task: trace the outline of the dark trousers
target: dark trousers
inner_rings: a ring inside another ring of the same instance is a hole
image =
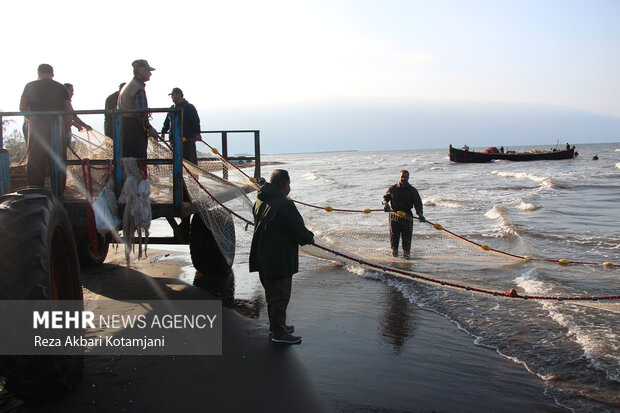
[[[389,213],[389,224],[391,248],[394,255],[397,255],[400,238],[402,237],[402,247],[405,256],[410,255],[413,224],[413,220],[411,216],[400,217],[395,213]]]
[[[65,135],[61,140],[61,152],[58,157],[53,151],[52,142],[51,121],[32,119],[29,123],[28,158],[26,173],[26,184],[43,187],[48,170],[51,172],[55,166],[59,169],[58,180],[58,192],[61,197],[66,185],[66,158],[67,138]]]
[[[146,132],[140,120],[136,118],[124,117],[123,120],[123,157],[143,158],[147,158],[147,147],[148,141]]]
[[[183,156],[182,154],[183,159],[187,160],[195,164],[197,164],[197,158],[196,143],[193,139],[189,139],[182,143],[183,149]]]
[[[270,327],[273,337],[281,337],[287,332],[285,327],[286,323],[286,312],[288,304],[290,300],[292,284],[292,277],[288,277],[283,279],[273,279],[265,277],[262,273],[259,273],[260,280],[265,290]]]

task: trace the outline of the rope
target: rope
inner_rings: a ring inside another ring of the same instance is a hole
[[[397,268],[381,265],[368,261],[356,258],[328,248],[315,243],[312,243],[315,247],[331,253],[337,256],[347,259],[356,263],[378,269],[384,272],[388,272],[393,273],[397,276],[404,278],[415,280],[417,279],[445,286],[496,296],[500,296],[510,298],[514,298],[544,300],[571,301],[587,301],[610,300],[620,299],[620,295],[602,296],[553,296],[531,295],[522,295],[517,293],[515,289],[501,292],[458,284],[429,277],[402,270]]]

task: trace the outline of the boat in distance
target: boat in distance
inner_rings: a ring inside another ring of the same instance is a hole
[[[555,160],[570,159],[575,156],[575,146],[565,150],[549,151],[521,152],[517,152],[509,151],[505,153],[496,152],[477,152],[466,149],[458,149],[454,148],[450,144],[449,151],[449,156],[451,161],[461,163],[481,163],[490,162],[494,160],[524,161],[547,160]]]

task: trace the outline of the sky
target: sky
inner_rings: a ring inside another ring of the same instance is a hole
[[[35,78],[37,65],[46,62],[55,68],[55,80],[75,84],[74,109],[102,109],[106,97],[132,76],[131,61],[143,57],[156,69],[146,87],[150,108],[169,107],[171,88],[180,87],[199,111],[203,130],[261,129],[261,149],[266,153],[344,150],[414,149],[460,146],[554,144],[558,139],[575,143],[620,142],[620,0],[428,0],[209,1],[160,1],[140,2],[111,0],[106,2],[25,0],[4,4],[1,20],[2,49],[0,110],[16,112],[24,85]],[[239,137],[230,153],[252,151],[251,137]],[[102,129],[102,116],[82,117],[98,129]],[[155,115],[153,123],[159,130],[163,115]]]

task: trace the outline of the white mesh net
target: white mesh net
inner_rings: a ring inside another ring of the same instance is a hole
[[[484,249],[480,246],[429,225],[415,222],[412,243],[412,259],[393,257],[390,248],[390,237],[388,227],[388,214],[377,210],[371,213],[357,212],[327,212],[322,208],[301,206],[299,208],[307,225],[315,234],[315,242],[329,251],[311,246],[303,248],[307,253],[332,260],[350,262],[347,256],[361,260],[410,269],[414,262],[418,271],[430,271],[440,261],[512,263],[520,258]],[[204,222],[214,235],[220,250],[230,266],[236,254],[248,254],[253,230],[252,208],[258,187],[242,169],[225,161],[206,146],[199,146],[199,161],[197,166],[184,160],[183,178],[189,198]],[[76,159],[108,160],[112,158],[112,140],[96,131],[83,131],[74,135],[73,152],[67,158]],[[88,169],[80,165],[68,167],[67,191],[64,198],[84,198],[85,176],[91,175],[93,192],[96,198],[111,171],[109,166],[95,166]],[[172,203],[173,183],[172,165],[147,165],[147,178],[151,186],[151,203]],[[165,142],[149,140],[148,155],[150,159],[172,159],[172,152]],[[398,217],[392,212],[394,218],[405,221],[414,219],[410,217]]]

